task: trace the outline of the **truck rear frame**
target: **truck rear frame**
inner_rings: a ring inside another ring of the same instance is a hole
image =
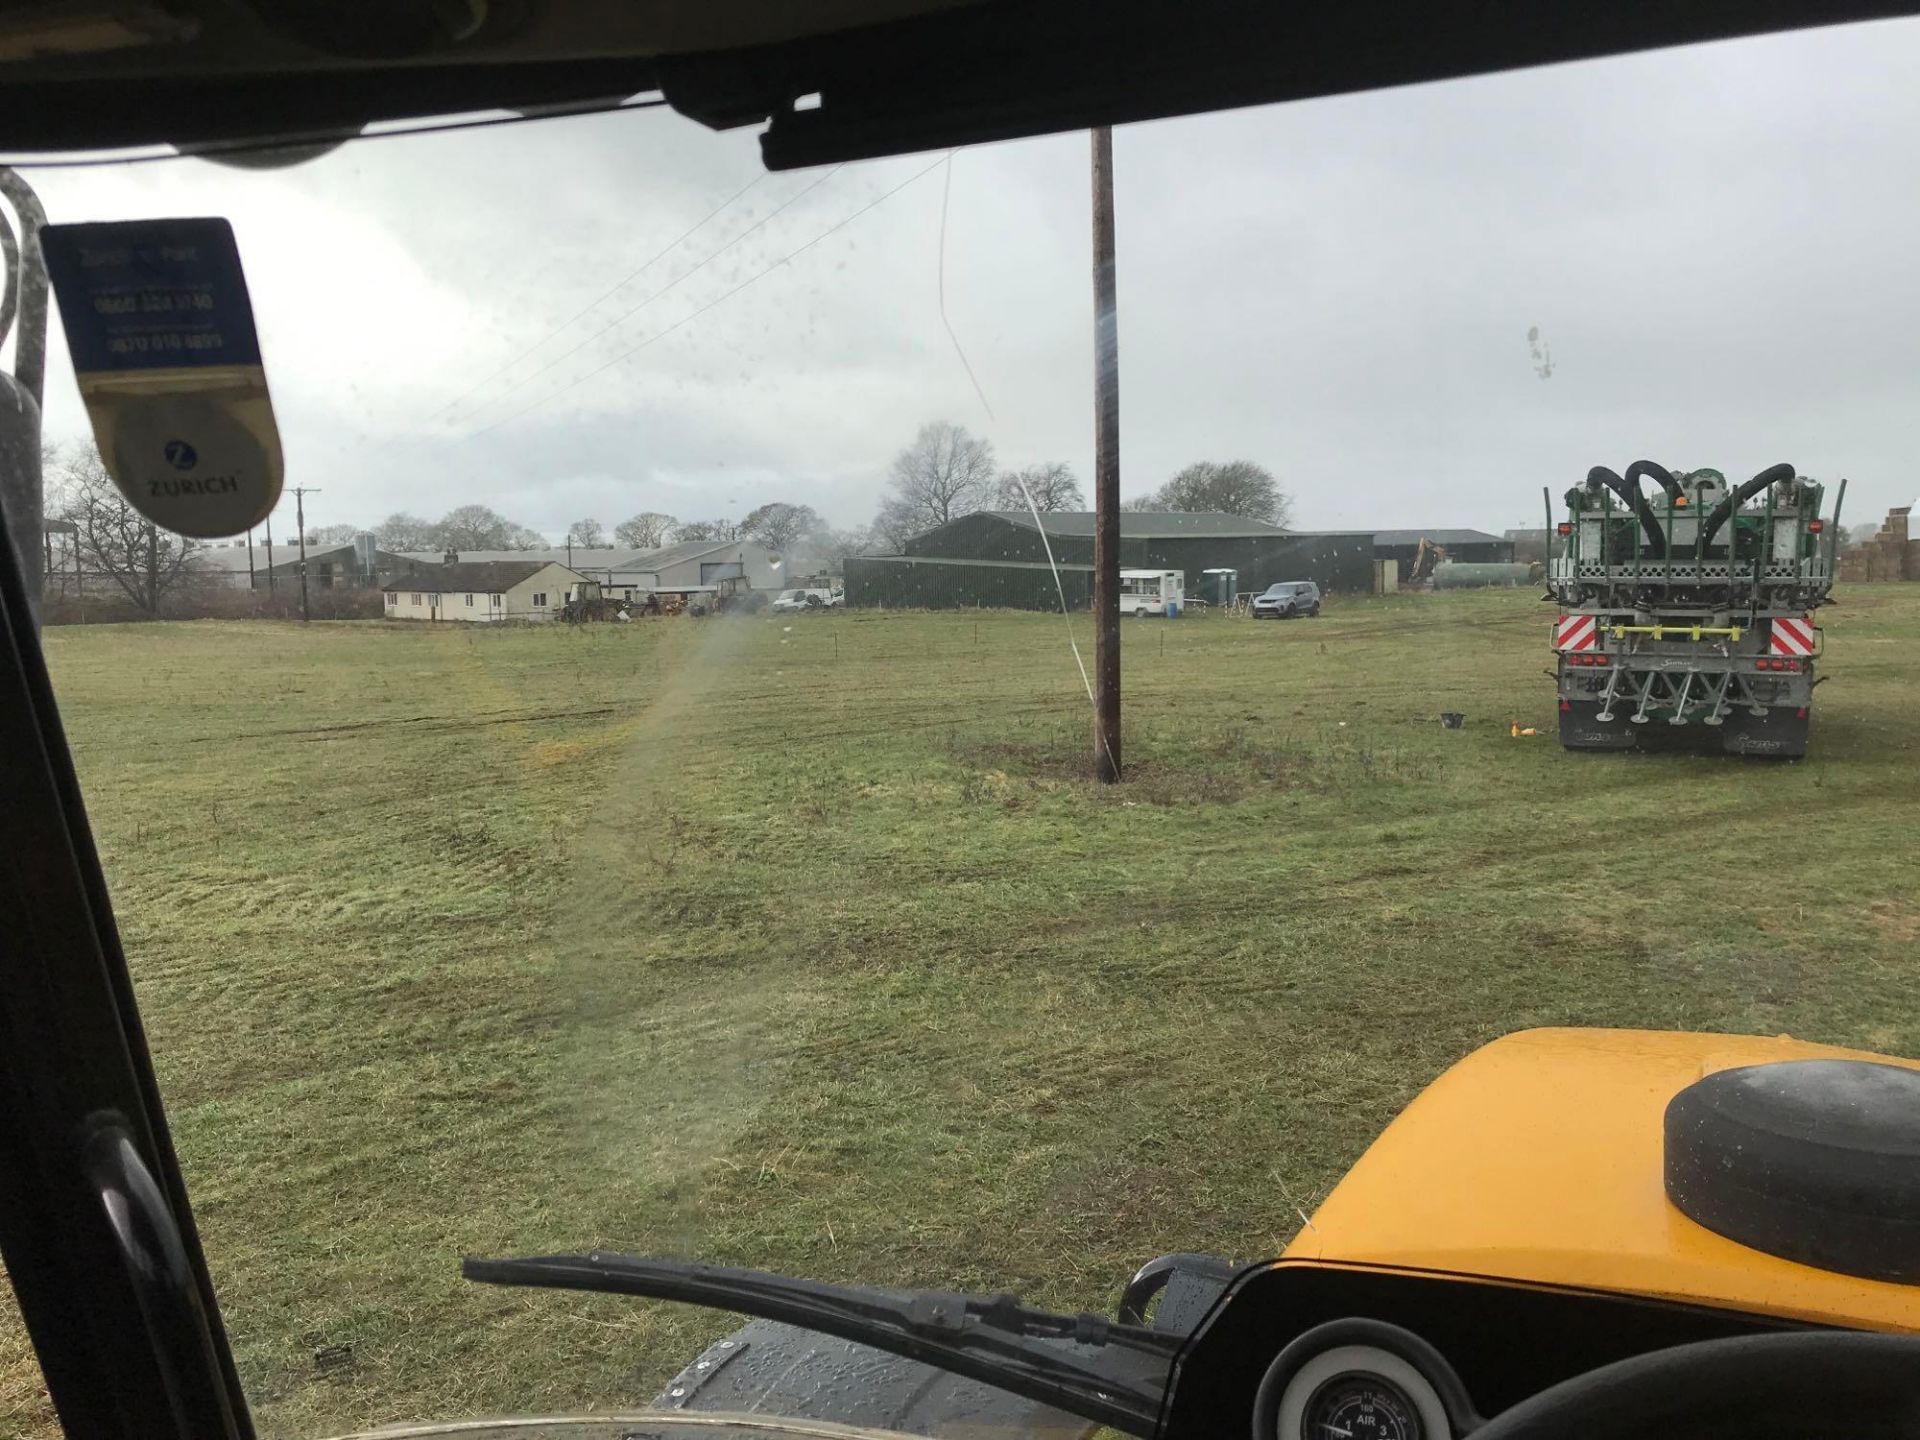
[[[1805,754],[1822,641],[1811,615],[1830,598],[1843,480],[1831,523],[1819,516],[1824,488],[1780,464],[1735,487],[1714,470],[1675,475],[1645,460],[1620,475],[1598,466],[1567,496],[1568,520],[1550,528],[1562,542],[1548,566],[1549,595],[1563,607],[1553,629],[1562,744],[1571,749],[1626,750],[1662,740],[1716,743],[1729,753],[1792,757]],[[1659,482],[1657,500],[1641,492],[1644,478]]]

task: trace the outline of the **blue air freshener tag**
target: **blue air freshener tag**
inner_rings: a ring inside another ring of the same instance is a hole
[[[81,393],[106,467],[131,505],[154,523],[187,537],[212,538],[238,534],[265,519],[281,494],[284,466],[246,284],[231,226],[222,218],[49,225],[40,236]]]

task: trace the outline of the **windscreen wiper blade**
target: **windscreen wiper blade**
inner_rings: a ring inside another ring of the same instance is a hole
[[[1067,1315],[1031,1308],[1010,1295],[982,1296],[956,1292],[898,1291],[817,1282],[748,1269],[595,1251],[589,1254],[462,1260],[462,1275],[477,1282],[637,1295],[719,1308],[819,1331],[951,1371],[1127,1432],[1148,1437],[1154,1432],[1181,1337],[1088,1314]]]

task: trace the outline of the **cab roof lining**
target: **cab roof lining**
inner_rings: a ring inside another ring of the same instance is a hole
[[[456,5],[324,0],[181,0],[142,42],[94,53],[46,55],[7,31],[31,23],[31,2],[0,26],[0,58],[0,89],[0,148],[12,153],[342,138],[369,124],[492,109],[541,111],[601,107],[656,90],[679,111],[716,129],[761,124],[765,163],[783,169],[1303,98],[1333,95],[1833,23],[1892,18],[1920,12],[1917,0],[1670,0],[1663,4],[1494,0],[1354,0],[1335,6],[1278,6],[1258,0],[1113,0],[1097,8],[1068,0],[836,0],[812,13],[813,31],[792,34],[791,8],[750,0],[700,7],[668,2],[611,6],[604,0],[465,0],[482,21],[461,38],[431,30]],[[380,16],[412,14],[418,25],[378,29]]]

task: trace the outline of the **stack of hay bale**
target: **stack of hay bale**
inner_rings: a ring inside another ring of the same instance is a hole
[[[1909,518],[1912,507],[1899,507],[1890,511],[1879,532],[1870,539],[1847,552],[1840,561],[1838,579],[1850,582],[1873,581],[1920,580],[1920,538],[1910,538]]]

